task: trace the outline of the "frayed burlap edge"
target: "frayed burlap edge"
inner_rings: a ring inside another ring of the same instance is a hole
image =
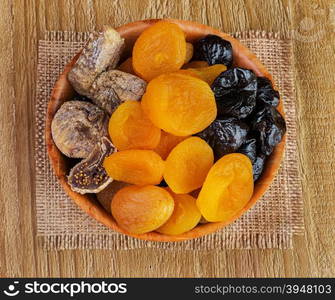
[[[102,235],[98,234],[90,235],[80,235],[82,234],[73,235],[37,236],[38,243],[41,248],[45,250],[88,249],[115,250],[129,250],[137,248],[156,248],[168,250],[196,250],[231,249],[270,249],[268,248],[285,249],[292,248],[292,235],[288,234],[284,235],[280,233],[256,234],[237,234],[233,236],[229,233],[225,233],[218,235],[212,234],[202,238],[181,242],[151,242],[139,240],[125,235]],[[199,248],[199,239],[205,239],[205,243]]]

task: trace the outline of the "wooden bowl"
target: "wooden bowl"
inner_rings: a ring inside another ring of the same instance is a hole
[[[140,239],[153,241],[168,242],[182,241],[199,237],[216,231],[233,222],[254,205],[257,200],[261,198],[273,180],[279,168],[284,151],[285,141],[285,137],[277,146],[267,161],[262,175],[255,185],[253,196],[244,208],[228,221],[203,224],[200,224],[192,230],[183,234],[176,236],[170,236],[154,232],[138,235],[130,234],[118,226],[113,218],[97,201],[95,195],[90,194],[82,195],[72,191],[67,182],[67,178],[70,168],[69,159],[64,156],[57,148],[53,141],[51,133],[51,123],[55,114],[64,101],[69,100],[76,94],[67,79],[67,74],[78,58],[78,53],[67,65],[54,86],[48,106],[46,121],[46,141],[48,154],[55,173],[66,192],[81,209],[100,222],[111,229]],[[176,23],[186,32],[187,41],[192,42],[208,34],[214,34],[230,41],[233,47],[234,59],[234,64],[241,67],[253,70],[257,76],[264,76],[272,80],[271,76],[266,69],[253,53],[238,41],[229,35],[204,25],[188,21],[169,19],[169,21]],[[130,56],[134,42],[143,30],[151,26],[159,20],[145,20],[127,24],[116,29],[126,41],[126,57]],[[284,117],[283,104],[281,100],[278,109]]]

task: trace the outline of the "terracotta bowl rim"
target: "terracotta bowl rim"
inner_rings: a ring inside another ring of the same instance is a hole
[[[244,213],[248,210],[261,198],[268,188],[276,175],[283,157],[286,140],[286,134],[280,144],[278,144],[271,155],[268,159],[261,177],[256,183],[253,196],[244,208],[236,214],[233,218],[226,222],[220,222],[200,224],[190,231],[177,236],[171,236],[153,232],[138,235],[132,234],[119,227],[110,214],[95,200],[93,196],[88,194],[82,195],[72,191],[67,182],[66,162],[65,157],[57,148],[53,141],[51,131],[51,123],[54,115],[59,107],[65,100],[60,100],[65,97],[70,99],[74,94],[71,86],[67,80],[66,76],[69,71],[78,57],[79,52],[66,66],[56,82],[49,101],[47,110],[45,135],[48,155],[52,166],[55,173],[62,186],[70,198],[85,212],[101,223],[115,231],[140,239],[149,241],[170,242],[175,242],[193,239],[215,232],[238,219]],[[245,63],[259,76],[264,76],[270,79],[274,83],[272,77],[264,66],[252,52],[237,40],[231,36],[205,25],[190,21],[171,19],[164,19],[177,24],[183,28],[186,33],[205,35],[210,33],[218,35],[228,40],[232,43],[234,51],[234,56],[237,55],[245,59]],[[122,36],[127,36],[126,41],[136,37],[136,32],[140,32],[158,21],[163,19],[148,19],[150,20],[135,21],[116,28]],[[282,100],[281,98],[278,109],[285,119]]]

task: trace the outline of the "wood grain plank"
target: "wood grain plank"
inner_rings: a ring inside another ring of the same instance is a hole
[[[302,169],[305,206],[306,240],[306,250],[310,264],[309,276],[334,276],[334,265],[335,261],[334,250],[334,211],[335,206],[333,192],[333,182],[335,182],[335,174],[333,166],[335,160],[334,147],[334,98],[335,66],[332,62],[325,67],[325,62],[334,57],[335,38],[329,23],[329,12],[331,1],[319,1],[306,5],[300,3],[292,3],[292,10],[293,18],[292,29],[295,33],[294,51],[296,71],[296,83],[299,132],[300,136],[298,141],[300,160],[303,164]],[[306,19],[311,25],[309,30],[306,24]]]
[[[1,252],[0,259],[0,277],[9,274],[6,270],[12,266],[6,255],[11,244],[8,234],[8,226],[12,225],[15,220],[9,220],[11,211],[10,206],[17,193],[16,178],[15,161],[12,154],[15,147],[15,135],[14,128],[11,128],[14,118],[14,114],[15,106],[14,101],[15,97],[14,84],[13,57],[12,39],[13,35],[13,19],[12,6],[7,2],[2,7],[3,16],[0,20],[0,29],[2,33],[0,37],[1,52],[0,59],[1,66],[0,71],[0,96],[1,94],[0,109],[1,114],[0,123],[0,131],[1,141],[5,141],[0,144],[0,150],[2,154],[0,157],[0,164],[1,168],[0,177],[0,211],[2,218],[0,218],[0,248]],[[15,266],[12,273],[18,272]],[[15,255],[8,257],[15,260]],[[4,169],[10,167],[5,173]]]
[[[4,215],[2,227],[4,228],[1,241],[4,244],[1,259],[6,267],[4,274],[11,276],[19,276],[22,272],[22,254],[20,250],[22,243],[21,229],[23,220],[20,211],[19,195],[20,191],[18,176],[19,171],[15,153],[18,148],[18,144],[15,125],[17,120],[17,111],[18,109],[16,101],[17,92],[15,88],[16,78],[14,63],[14,43],[13,39],[14,31],[14,16],[13,7],[10,2],[5,2],[3,8],[4,16],[0,22],[0,29],[2,33],[0,37],[1,52],[0,62],[2,67],[0,72],[2,80],[0,86],[1,103],[0,101],[1,121],[1,140],[6,142],[0,144],[1,154],[0,163],[2,170],[0,174],[0,192],[1,204]],[[13,235],[14,231],[17,234]]]

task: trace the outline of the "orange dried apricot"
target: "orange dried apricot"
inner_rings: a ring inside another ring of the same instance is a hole
[[[229,221],[243,209],[253,195],[253,174],[251,160],[246,156],[239,153],[233,153],[224,156],[216,162],[210,170],[203,185],[197,200],[197,205],[201,213],[207,221],[213,222],[224,221]]]
[[[109,156],[105,158],[103,165],[108,175],[112,178],[116,180],[138,185],[142,185],[153,184],[151,185],[159,184],[162,180],[162,176],[164,168],[164,162],[159,155],[155,152],[151,150],[123,150],[125,151],[116,152]]]
[[[143,111],[140,102],[136,101],[126,101],[120,105],[112,115],[109,121],[108,129],[111,140],[118,150],[137,149],[154,149],[159,143],[161,134],[161,130],[153,124]]]
[[[135,75],[136,75],[134,70],[133,67],[132,57],[130,57],[127,59],[119,65],[117,69],[121,71]]]
[[[190,43],[186,43],[186,55],[185,59],[184,64],[188,63],[192,58],[193,56],[193,51],[194,49],[192,44]]]
[[[218,64],[207,67],[193,68],[189,68],[185,70],[194,72],[197,77],[208,83],[210,86],[216,78],[223,72],[227,70],[227,68],[225,65],[221,64]]]
[[[181,69],[173,73],[175,74],[179,74],[191,76],[202,80],[202,79],[196,72],[191,69]]]
[[[173,212],[174,206],[174,201],[170,193],[162,188],[155,186],[148,185],[146,186],[128,186],[118,191],[112,200],[111,207],[112,214],[119,226],[131,233],[136,234],[141,234],[155,230],[164,224],[169,218]]]
[[[199,222],[201,218],[201,214],[196,205],[196,199],[188,194],[176,194],[171,191],[168,192],[173,196],[174,202],[174,209],[172,214],[170,218],[165,222],[163,226],[159,227],[156,231],[157,231],[163,234],[172,235],[176,235],[181,234],[190,230],[194,228]]]
[[[154,124],[165,131],[177,136],[185,136],[197,133],[209,126],[216,117],[217,111],[214,94],[208,84],[201,80],[189,75],[177,73],[162,74],[152,80],[148,85],[145,93],[142,98],[142,106],[145,112]]]
[[[143,31],[136,41],[133,48],[133,67],[137,75],[147,81],[149,81],[159,75],[175,71],[181,68],[185,61],[186,57],[186,44],[185,35],[181,28],[176,24],[165,21],[160,21]]]
[[[130,185],[124,182],[120,182],[115,180],[113,180],[108,186],[98,193],[96,195],[99,202],[105,209],[107,212],[111,213],[111,203],[112,199],[117,192],[121,189],[127,186],[129,186]]]
[[[164,131],[161,131],[161,137],[159,143],[155,149],[152,149],[161,156],[164,161],[166,159],[173,148],[182,141],[186,139],[188,137],[185,137],[175,136],[171,134]]]
[[[209,66],[207,62],[205,61],[192,61],[183,65],[182,69],[194,68],[198,68],[207,67]]]
[[[206,67],[192,68],[182,69],[175,72],[176,73],[188,75],[198,78],[204,81],[210,85],[212,85],[212,84],[217,77],[223,72],[227,70],[227,66],[220,64],[216,64],[218,65],[214,65]]]
[[[201,187],[209,171],[213,164],[214,159],[213,150],[205,141],[198,137],[190,137],[180,143],[171,151],[166,160],[165,164],[165,168],[163,176],[167,184],[174,193],[181,194],[185,194],[197,189],[197,188]]]

